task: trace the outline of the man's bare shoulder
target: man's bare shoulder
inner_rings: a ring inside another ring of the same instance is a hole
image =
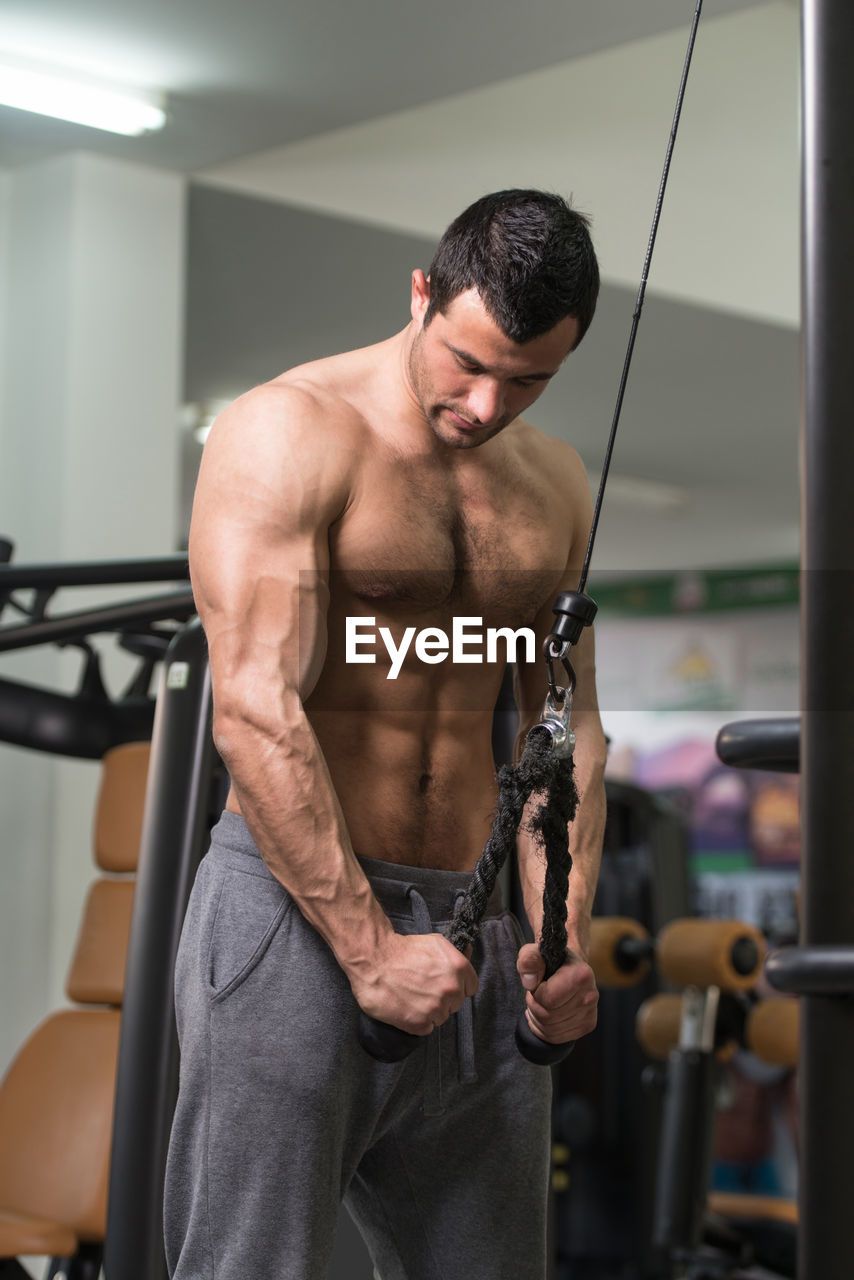
[[[580,567],[589,534],[592,516],[592,502],[590,480],[585,466],[576,449],[566,441],[552,437],[527,422],[518,419],[513,425],[512,441],[519,467],[533,489],[539,496],[539,508],[554,525],[555,530],[563,530],[568,536],[568,565]]]
[[[322,449],[326,443],[337,446],[360,443],[359,437],[367,431],[368,423],[353,402],[332,382],[326,383],[308,373],[310,366],[305,366],[306,372],[295,370],[247,391],[230,405],[221,417],[225,419],[232,432],[244,432],[263,435],[269,433],[291,444],[297,443],[304,437],[309,437],[314,451]]]
[[[326,412],[353,424],[368,425],[369,415],[364,410],[375,395],[378,387],[386,384],[392,361],[393,345],[389,340],[372,346],[324,357],[295,367],[283,373],[266,385],[272,388],[292,389],[303,394]]]
[[[519,418],[512,426],[512,440],[517,457],[524,462],[538,478],[557,485],[573,499],[589,498],[590,487],[586,467],[576,449],[566,441],[548,435],[539,428]]]
[[[335,520],[350,506],[360,459],[365,453],[368,428],[362,416],[340,396],[308,381],[276,379],[244,393],[217,417],[204,450],[196,496],[195,512],[212,505],[219,511],[230,509],[230,503],[238,500],[241,510],[273,512],[286,509],[318,524]]]
[[[368,444],[370,425],[353,398],[345,393],[335,380],[318,378],[313,366],[304,366],[245,392],[217,418],[213,432],[228,438],[232,446],[240,450],[250,448],[298,458],[308,463],[313,459],[319,463],[335,452],[341,465],[353,460]]]

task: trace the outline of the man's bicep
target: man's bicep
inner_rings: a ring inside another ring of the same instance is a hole
[[[239,678],[264,687],[281,682],[299,687],[303,695],[316,680],[325,654],[325,620],[328,597],[328,528],[324,509],[318,505],[318,485],[300,470],[300,458],[287,425],[273,436],[264,424],[238,419],[224,422],[206,447],[195,500],[190,543],[191,572],[198,607],[209,645],[216,689]]]

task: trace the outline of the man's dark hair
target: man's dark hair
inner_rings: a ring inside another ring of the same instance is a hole
[[[430,300],[424,323],[428,324],[435,314],[444,312],[455,297],[475,287],[490,315],[509,339],[521,344],[547,332],[569,315],[579,321],[578,345],[593,318],[599,287],[598,265],[588,229],[590,219],[572,208],[562,197],[538,190],[512,189],[486,195],[467,208],[451,223],[440,241],[430,268]]]

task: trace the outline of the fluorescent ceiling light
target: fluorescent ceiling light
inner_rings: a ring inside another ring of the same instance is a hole
[[[204,445],[209,435],[216,417],[237,397],[238,391],[231,400],[223,399],[208,400],[201,403],[188,403],[183,406],[180,413],[180,423],[191,435],[198,444]]]
[[[150,98],[132,94],[85,79],[76,79],[63,72],[56,72],[0,61],[0,104],[130,136],[162,128],[166,118],[165,111]]]
[[[609,499],[620,505],[659,512],[674,511],[685,508],[690,502],[691,494],[687,488],[662,481],[656,481],[631,475],[622,475],[611,472],[606,483],[604,503],[606,509]],[[591,486],[596,492],[599,484],[599,477],[591,477]]]
[[[203,446],[205,444],[213,426],[215,418],[211,417],[196,427],[195,427],[192,434],[196,442]]]

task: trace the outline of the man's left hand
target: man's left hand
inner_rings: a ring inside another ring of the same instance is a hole
[[[597,1022],[597,1008],[599,996],[593,971],[581,955],[568,950],[567,960],[549,979],[545,981],[545,965],[538,946],[526,943],[519,951],[517,967],[522,983],[526,990],[526,1016],[533,1032],[548,1042],[558,1044],[573,1041],[593,1030]]]

